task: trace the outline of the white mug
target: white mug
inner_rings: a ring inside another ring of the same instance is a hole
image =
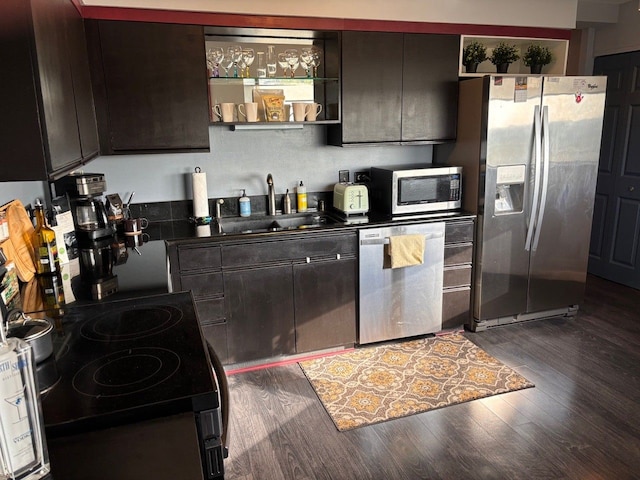
[[[221,103],[214,106],[214,111],[217,116],[224,122],[234,122],[234,117],[235,103]]]
[[[256,122],[258,118],[258,103],[254,102],[249,102],[237,105],[239,115],[243,116],[247,122]]]
[[[306,120],[309,121],[316,121],[317,116],[322,110],[322,105],[318,103],[310,103],[312,104],[308,104],[309,108],[306,114]]]
[[[293,111],[294,121],[299,122],[304,121],[307,114],[308,110],[311,105],[307,103],[302,103],[294,102],[292,103]]]

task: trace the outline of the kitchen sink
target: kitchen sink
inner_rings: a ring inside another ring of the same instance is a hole
[[[337,220],[327,214],[318,212],[310,213],[286,214],[280,215],[242,218],[244,217],[223,218],[218,221],[220,233],[249,233],[261,231],[277,231],[318,227],[337,223]]]

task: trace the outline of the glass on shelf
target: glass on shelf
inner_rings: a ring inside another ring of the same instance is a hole
[[[264,52],[258,52],[257,77],[260,78],[266,78],[267,76],[267,69],[264,56]]]
[[[283,53],[278,53],[277,56],[277,60],[278,64],[283,71],[283,77],[288,77],[287,72],[288,67],[289,69],[289,63],[286,55],[283,51]]]
[[[266,59],[267,73],[268,78],[275,78],[276,74],[276,69],[277,59],[275,51],[275,46],[271,45],[268,47]]]
[[[242,60],[245,66],[244,71],[242,77],[250,77],[250,67],[253,63],[255,58],[255,53],[254,49],[250,48],[244,48],[242,52]]]
[[[221,63],[224,57],[224,49],[221,47],[216,47],[208,49],[206,57],[207,65],[209,72],[209,77],[220,77],[219,69]]]
[[[299,65],[299,54],[297,49],[288,49],[284,51],[287,61],[290,68],[290,74],[291,78],[295,78],[295,72]]]

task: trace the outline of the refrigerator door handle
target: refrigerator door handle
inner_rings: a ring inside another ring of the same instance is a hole
[[[535,251],[537,247],[540,236],[540,232],[543,221],[547,197],[550,163],[550,143],[548,111],[548,106],[544,106],[542,114],[542,127],[543,151],[543,172],[542,189],[540,207],[536,224],[536,230],[532,249]]]
[[[536,104],[534,111],[534,129],[535,137],[534,142],[535,156],[534,189],[529,221],[525,243],[525,250],[529,251],[531,248],[533,236],[536,224],[536,219],[538,212],[538,207],[540,192],[540,176],[542,168],[541,152],[542,144],[542,131],[541,124],[540,107]]]

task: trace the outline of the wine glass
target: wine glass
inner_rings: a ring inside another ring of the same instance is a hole
[[[242,59],[242,47],[239,45],[232,45],[227,48],[227,54],[229,58],[230,58],[232,62],[232,66],[234,67],[234,72],[233,76],[238,78],[238,64]]]
[[[248,78],[250,75],[249,67],[253,64],[255,57],[255,53],[254,49],[250,48],[246,48],[242,50],[242,59],[245,65],[245,72],[244,76]]]
[[[312,67],[313,63],[313,47],[305,47],[301,49],[300,56],[300,64],[305,70],[307,77],[311,76],[310,68]]]
[[[225,71],[225,77],[229,77],[229,71],[234,64],[235,63],[232,56],[231,56],[228,51],[224,56],[220,64],[223,68]]]
[[[318,48],[314,46],[311,50],[312,50],[312,57],[311,64],[313,71],[313,77],[318,77],[318,68],[321,63],[321,50]]]
[[[208,50],[206,56],[207,65],[210,71],[212,77],[219,77],[219,65],[224,57],[224,49],[221,47],[214,47],[209,49]]]
[[[283,77],[287,77],[287,69],[289,65],[287,57],[285,53],[278,53],[277,58],[278,65],[283,69]]]
[[[290,74],[291,78],[295,78],[295,72],[299,65],[299,55],[297,49],[288,49],[284,51],[290,70]]]

